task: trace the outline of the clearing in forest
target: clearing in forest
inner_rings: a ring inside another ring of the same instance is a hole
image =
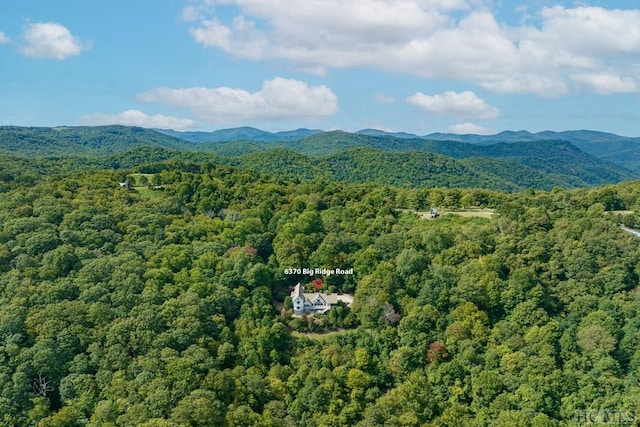
[[[446,215],[456,215],[464,217],[470,217],[491,218],[495,213],[495,209],[481,208],[467,208],[469,209],[452,210],[438,209],[439,217]],[[417,215],[422,219],[438,219],[436,218],[431,218],[431,211],[422,211],[411,209],[397,209],[397,211],[405,212],[409,212],[413,213]]]

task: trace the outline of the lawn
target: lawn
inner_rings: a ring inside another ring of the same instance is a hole
[[[450,210],[439,209],[440,216],[449,215],[455,215],[464,217],[468,217],[491,218],[495,213],[494,209],[468,208],[470,209]],[[405,212],[409,212],[413,213],[417,215],[422,219],[430,219],[430,211],[419,211],[411,209],[396,209],[399,211]]]
[[[353,329],[337,329],[339,330],[317,333],[313,332],[305,333],[294,331],[291,332],[292,335],[297,338],[307,337],[308,338],[318,340],[322,340],[339,335],[342,335],[353,331]]]
[[[474,217],[487,218],[491,218],[495,213],[493,209],[464,209],[466,210],[448,211],[444,211],[442,215],[446,215],[450,214],[465,217]]]

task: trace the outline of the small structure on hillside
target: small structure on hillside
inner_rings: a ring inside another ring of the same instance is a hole
[[[123,188],[127,189],[131,189],[131,186],[128,181],[123,181],[125,182],[119,182],[120,187]]]
[[[290,295],[293,305],[294,315],[311,314],[324,314],[333,308],[337,306],[338,302],[343,302],[346,306],[350,306],[353,301],[353,296],[348,294],[343,294],[333,293],[329,294],[325,293],[305,293],[303,285],[299,282],[294,288]]]
[[[429,218],[434,219],[440,216],[440,214],[438,210],[434,207],[432,207],[429,213]]]

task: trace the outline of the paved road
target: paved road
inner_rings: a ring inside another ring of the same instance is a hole
[[[623,225],[620,225],[621,228],[626,231],[640,238],[640,231],[635,229],[630,228]]]

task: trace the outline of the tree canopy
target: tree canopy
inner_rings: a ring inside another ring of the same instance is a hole
[[[345,183],[318,176],[302,182],[205,161],[166,161],[137,169],[49,173],[5,186],[0,201],[0,418],[1,425],[176,426],[344,426],[565,425],[584,412],[634,414],[640,409],[640,293],[639,288],[640,240],[619,227],[622,209],[630,227],[640,207],[640,183],[632,182],[590,189],[503,193],[487,189],[402,188],[366,183]],[[354,275],[324,279],[329,291],[354,293],[354,302],[317,321],[338,330],[320,337],[293,331],[317,328],[314,319],[292,319],[290,311],[277,309],[296,282],[310,283],[313,278],[284,274],[284,269],[299,267],[353,267]],[[491,219],[450,215],[427,221],[412,212],[433,206],[456,210],[468,205],[496,209]],[[123,177],[132,181],[133,189],[120,187]]]

